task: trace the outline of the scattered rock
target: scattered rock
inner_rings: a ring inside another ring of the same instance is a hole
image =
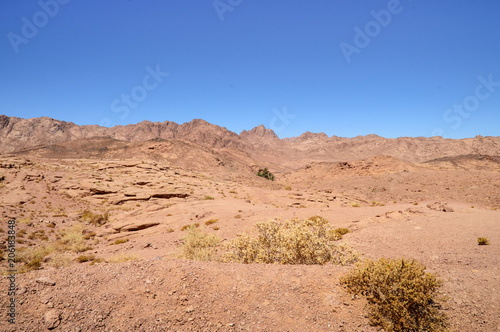
[[[36,278],[36,282],[42,284],[42,285],[51,286],[55,286],[56,282],[46,277],[41,277],[37,279]]]
[[[59,312],[55,309],[53,309],[45,313],[44,318],[44,323],[47,329],[51,330],[57,328],[59,325],[61,321],[61,316]]]

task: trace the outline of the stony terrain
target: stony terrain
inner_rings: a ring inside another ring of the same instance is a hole
[[[0,156],[0,201],[2,250],[6,250],[7,221],[16,218],[17,248],[40,248],[57,242],[64,231],[80,224],[87,248],[85,252],[55,251],[46,256],[40,267],[17,275],[17,325],[11,326],[2,313],[0,331],[162,331],[377,331],[368,322],[364,299],[352,297],[338,282],[353,266],[307,266],[251,265],[183,260],[178,254],[186,225],[196,224],[226,241],[243,232],[252,232],[255,223],[277,217],[285,219],[323,215],[335,226],[350,228],[342,240],[350,243],[363,258],[402,257],[418,259],[444,280],[442,291],[449,299],[444,308],[455,331],[500,331],[500,214],[500,151],[497,137],[452,141],[438,138],[387,140],[379,137],[344,139],[308,133],[294,139],[280,140],[262,126],[234,136],[205,122],[194,121],[186,128],[172,123],[135,125],[139,127],[175,128],[175,136],[126,134],[125,127],[114,127],[112,135],[103,128],[92,127],[92,136],[84,128],[50,119],[39,119],[32,132],[17,125],[31,121],[3,117],[0,122],[0,139],[4,154]],[[268,167],[277,176],[274,182],[254,175],[259,167]],[[42,146],[41,129],[59,123],[49,134],[54,140]],[[101,226],[82,217],[87,212],[106,217]],[[337,154],[331,152],[337,139],[348,145]],[[380,151],[369,145],[394,144],[397,148]],[[477,237],[487,237],[492,244],[478,247]],[[7,294],[8,280],[2,277],[0,288],[2,294]],[[81,255],[94,255],[90,261],[78,262]],[[208,127],[191,135],[192,126]],[[2,295],[0,305],[6,309],[8,297]],[[2,260],[0,268],[6,272],[7,262]],[[285,158],[286,150],[298,152]]]

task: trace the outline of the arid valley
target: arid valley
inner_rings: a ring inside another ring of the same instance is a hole
[[[222,246],[242,233],[255,234],[255,224],[276,218],[283,221],[321,216],[332,226],[349,230],[340,240],[358,253],[359,259],[400,258],[416,259],[443,281],[440,294],[448,299],[439,309],[447,315],[452,331],[500,331],[500,137],[478,137],[463,139],[408,137],[389,139],[373,135],[346,138],[308,132],[298,137],[281,139],[263,125],[239,134],[199,119],[180,125],[173,122],[149,122],[109,128],[78,125],[48,118],[19,119],[0,115],[0,236],[3,255],[0,264],[3,275],[8,275],[9,221],[15,220],[16,273],[15,277],[16,325],[7,322],[9,278],[0,279],[1,331],[379,331],[369,323],[366,298],[349,293],[340,281],[356,264],[245,264],[218,260],[189,260],[179,254],[189,225],[219,237]],[[266,167],[274,176],[274,181],[255,175]],[[488,238],[489,245],[477,245],[480,237]]]

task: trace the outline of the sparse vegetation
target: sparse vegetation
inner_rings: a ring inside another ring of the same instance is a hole
[[[292,189],[293,188],[289,185],[287,185],[287,187],[286,185],[284,189],[288,191],[291,191]]]
[[[108,259],[107,258],[107,262],[112,263],[119,263],[136,260],[139,258],[138,256],[134,254],[134,255],[121,254],[121,255],[114,256]]]
[[[227,244],[228,252],[226,256],[227,261],[246,263],[301,264],[325,264],[329,262],[336,264],[345,265],[358,261],[357,253],[346,244],[340,244],[336,243],[341,237],[329,223],[326,219],[319,216],[315,216],[305,220],[293,219],[289,221],[282,222],[278,220],[272,220],[255,224],[259,234],[256,238],[245,234],[239,234],[237,238]]]
[[[116,245],[126,243],[131,239],[126,238],[124,239],[119,239],[115,240],[112,244],[111,242],[111,245]]]
[[[489,240],[485,237],[480,237],[476,240],[478,241],[478,245],[488,245],[490,244]]]
[[[86,243],[82,233],[83,229],[82,225],[76,224],[69,228],[60,231],[61,238],[58,242],[58,248],[61,250],[65,250],[75,252],[77,253],[86,251],[92,249]]]
[[[210,260],[214,259],[217,249],[220,243],[220,239],[214,234],[210,234],[195,227],[189,227],[186,235],[183,239],[183,243],[180,248],[181,256],[188,259],[199,260]]]
[[[181,229],[181,231],[184,231],[192,227],[197,228],[201,225],[199,223],[195,223],[195,224],[184,225]]]
[[[76,260],[78,263],[82,263],[90,261],[93,261],[95,259],[95,255],[91,254],[92,255],[81,255],[76,258]]]
[[[173,228],[168,228],[166,231],[166,233],[171,233],[175,231]]]
[[[440,311],[437,297],[437,293],[442,284],[435,274],[425,272],[425,266],[415,260],[399,259],[382,259],[375,262],[368,260],[359,265],[349,274],[341,279],[341,283],[346,285],[349,292],[367,297],[370,307],[369,316],[371,325],[379,326],[388,331],[445,331],[448,325],[446,315]]]
[[[335,232],[341,236],[342,236],[350,232],[351,231],[347,228],[337,228],[336,227]]]
[[[217,219],[211,219],[207,221],[206,220],[205,225],[206,225],[208,226],[217,222],[219,220]]]
[[[26,247],[22,247],[17,250],[16,261],[19,262],[26,263],[18,269],[20,273],[23,273],[40,268],[42,264],[45,257],[50,254],[54,251],[54,247],[50,246],[39,246],[41,247],[30,248]]]
[[[214,197],[207,195],[205,195],[203,199],[204,200],[214,200]]]
[[[274,175],[266,168],[262,169],[259,169],[259,171],[257,173],[258,176],[265,178],[269,180],[274,181]]]
[[[99,226],[106,224],[109,220],[109,212],[107,212],[107,211],[102,214],[96,214],[88,210],[86,210],[79,216],[82,221],[90,223],[94,225]]]

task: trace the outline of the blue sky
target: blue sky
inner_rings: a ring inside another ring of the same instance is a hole
[[[346,137],[371,134],[387,137],[438,135],[451,138],[500,135],[500,4],[497,0],[425,0],[355,1],[351,0],[281,1],[218,0],[214,1],[122,0],[3,0],[0,5],[0,114],[25,118],[45,116],[81,124],[123,125],[144,120],[185,122],[200,118],[238,133],[261,124],[276,131],[280,137],[297,136],[306,131]]]

